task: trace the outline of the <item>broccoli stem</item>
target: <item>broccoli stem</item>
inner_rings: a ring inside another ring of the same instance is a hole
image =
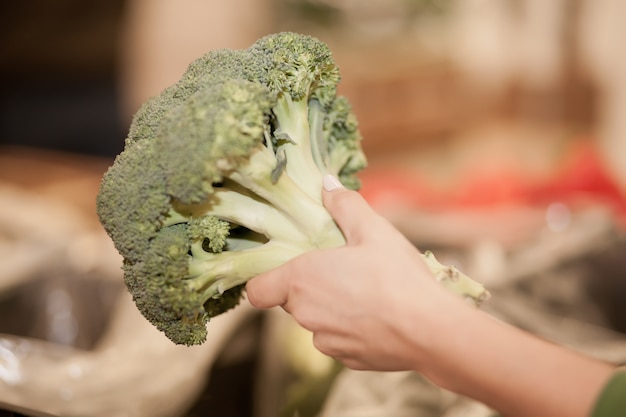
[[[432,252],[426,250],[422,255],[428,267],[433,274],[436,280],[442,285],[453,292],[464,297],[468,301],[478,306],[484,301],[490,298],[489,292],[480,284],[461,272],[456,267],[442,265],[435,257]]]
[[[275,241],[271,241],[262,245],[249,249],[238,251],[227,251],[214,254],[206,253],[206,256],[190,259],[189,272],[191,277],[186,280],[188,288],[201,294],[205,300],[218,297],[229,289],[233,288],[264,272],[275,268],[311,249],[304,247],[297,247],[292,244]]]
[[[287,241],[292,240],[297,243],[305,241],[306,237],[298,227],[294,224],[292,220],[272,206],[252,195],[246,195],[241,192],[224,187],[216,190],[207,201],[199,205],[181,206],[175,207],[179,213],[188,213],[190,217],[214,216],[222,220],[239,225],[263,235],[268,239],[275,239]]]
[[[189,216],[182,213],[176,210],[175,208],[171,208],[165,216],[161,223],[163,228],[171,226],[178,224],[185,223],[189,221]]]
[[[274,135],[280,141],[285,141],[277,147],[284,150],[287,162],[285,171],[307,194],[317,202],[321,204],[321,196],[322,176],[320,170],[313,157],[309,119],[309,102],[307,97],[295,101],[290,94],[282,94],[273,110],[276,120]]]
[[[309,113],[308,117],[311,135],[310,139],[312,155],[313,159],[323,175],[324,174],[328,173],[329,156],[327,144],[324,135],[324,120],[326,115],[320,103],[317,99],[311,99],[309,102]],[[340,171],[332,171],[332,173],[336,175]]]
[[[343,236],[336,226],[332,218],[321,202],[311,197],[290,175],[281,175],[274,184],[271,178],[271,173],[276,163],[276,157],[267,147],[261,147],[249,157],[249,163],[241,165],[228,175],[229,179],[250,190],[273,206],[299,229],[302,235],[306,236],[313,247],[318,248],[339,246],[345,243]],[[321,181],[317,192],[321,195]],[[316,176],[321,180],[321,176],[318,169]]]

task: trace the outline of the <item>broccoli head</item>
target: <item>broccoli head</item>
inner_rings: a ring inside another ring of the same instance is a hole
[[[202,343],[207,338],[206,324],[212,318],[234,307],[240,302],[246,281],[309,250],[339,246],[345,243],[344,237],[320,201],[323,174],[337,175],[347,187],[357,189],[360,185],[357,175],[366,165],[357,120],[347,99],[337,95],[339,71],[326,44],[313,37],[285,32],[265,36],[245,50],[214,50],[192,62],[179,81],[145,103],[134,116],[123,150],[103,177],[97,199],[97,211],[100,221],[123,258],[124,281],[140,312],[156,327],[175,343],[190,345]],[[463,294],[475,300],[485,296],[483,287],[464,277]]]

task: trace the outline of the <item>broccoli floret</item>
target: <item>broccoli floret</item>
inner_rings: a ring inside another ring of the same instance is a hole
[[[234,307],[240,302],[246,281],[309,250],[344,245],[344,237],[320,201],[322,177],[327,173],[337,175],[346,186],[356,189],[360,186],[357,175],[366,165],[356,118],[347,100],[336,95],[339,73],[328,46],[313,37],[286,32],[266,36],[244,50],[225,49],[210,52],[193,62],[178,82],[144,104],[133,119],[124,149],[103,177],[97,200],[97,211],[101,222],[124,259],[124,280],[139,310],[156,327],[175,343],[190,345],[202,343],[206,338],[206,324],[212,318]],[[481,286],[465,286],[463,294],[478,300],[486,294]]]

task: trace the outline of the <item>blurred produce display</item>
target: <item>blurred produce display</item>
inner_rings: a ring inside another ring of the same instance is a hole
[[[184,8],[168,1],[82,1],[5,3],[0,8],[0,71],[4,93],[0,100],[0,400],[0,409],[31,416],[205,416],[207,408],[223,417],[292,417],[294,409],[303,417],[392,415],[418,417],[485,417],[492,410],[440,390],[416,375],[351,372],[313,351],[309,336],[279,311],[260,317],[245,308],[211,325],[216,337],[198,349],[174,348],[141,318],[121,287],[120,260],[96,221],[94,202],[99,180],[110,160],[91,159],[84,154],[113,155],[120,150],[126,130],[128,102],[165,86],[157,84],[187,65],[186,54],[220,45],[231,46],[270,30],[294,30],[315,35],[330,45],[342,72],[341,93],[348,96],[359,119],[370,167],[362,174],[364,197],[422,249],[436,249],[441,258],[488,285],[493,297],[483,308],[500,318],[549,339],[600,358],[626,363],[625,261],[626,119],[626,55],[619,39],[626,37],[626,2],[619,0],[368,0],[235,0],[214,7],[210,25],[199,11],[204,0],[189,1]],[[42,148],[70,151],[74,154],[40,152]],[[231,25],[231,16],[240,16],[245,24]]]

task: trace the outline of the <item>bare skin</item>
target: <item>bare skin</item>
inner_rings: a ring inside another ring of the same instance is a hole
[[[280,306],[312,333],[315,346],[323,353],[341,360],[346,366],[354,369],[386,371],[411,370],[421,373],[440,386],[482,402],[507,416],[582,417],[590,414],[597,397],[614,370],[613,366],[584,356],[535,337],[499,321],[466,303],[437,284],[414,246],[395,228],[368,205],[358,193],[344,189],[335,178],[326,177],[323,202],[345,235],[348,243],[343,247],[308,253],[251,280],[247,285],[248,299],[253,306],[263,309]]]

